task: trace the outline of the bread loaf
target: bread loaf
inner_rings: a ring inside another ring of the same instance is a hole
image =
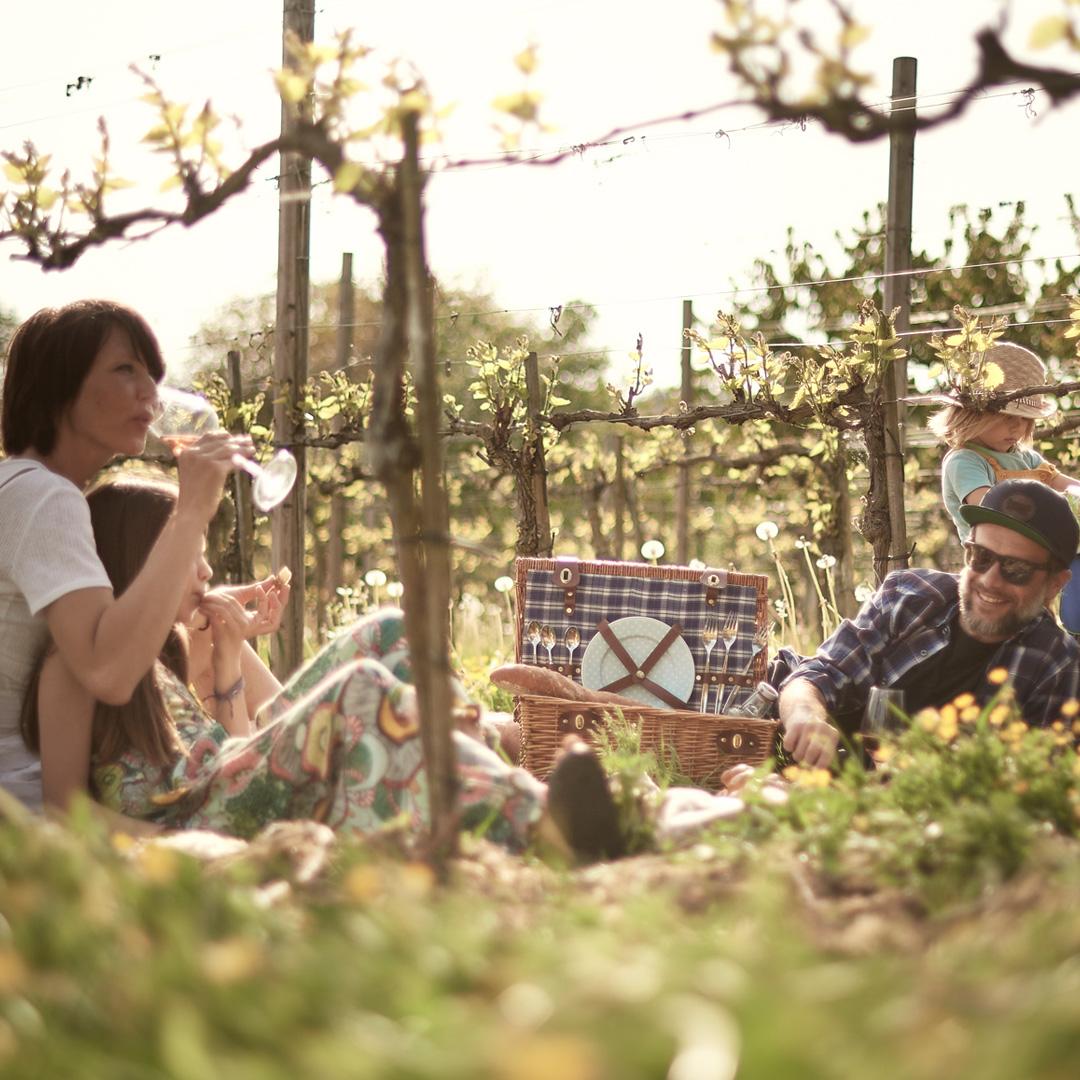
[[[627,706],[640,706],[641,702],[614,693],[587,689],[565,676],[551,669],[523,664],[505,664],[492,671],[489,677],[493,684],[512,693],[550,697],[578,702]]]

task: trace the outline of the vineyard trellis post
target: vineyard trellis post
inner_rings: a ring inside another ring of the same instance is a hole
[[[612,545],[613,557],[617,560],[623,560],[625,546],[627,500],[624,443],[624,435],[620,432],[613,435],[614,449],[613,517]]]
[[[236,515],[235,531],[236,541],[236,569],[238,582],[248,582],[254,579],[254,516],[249,477],[238,469],[233,475],[233,490]],[[237,409],[244,400],[239,350],[228,350],[227,361],[231,403]],[[238,416],[231,427],[237,432],[242,431],[242,424]]]
[[[273,411],[277,442],[291,446],[298,465],[297,481],[289,494],[271,516],[272,557],[275,567],[288,566],[292,572],[293,602],[288,605],[272,645],[272,664],[279,677],[298,669],[303,659],[305,600],[306,454],[300,398],[307,381],[309,326],[309,280],[311,157],[293,151],[280,154],[279,173],[279,226],[276,315],[273,357],[274,370]],[[314,39],[314,7],[309,0],[284,0],[283,23],[283,68],[296,67],[288,45],[288,35],[293,33],[302,44]],[[312,101],[301,101],[296,112],[282,100],[281,135],[286,139],[302,121],[310,121]]]
[[[543,441],[543,424],[542,417],[544,396],[540,379],[537,352],[530,351],[526,357],[525,368],[528,420],[528,438],[532,440],[531,453],[526,449],[526,459],[531,458],[529,476],[535,517],[536,551],[529,553],[548,558],[552,554],[553,544],[548,503],[547,478]]]
[[[344,584],[344,538],[347,521],[347,501],[343,491],[336,487],[330,497],[328,520],[328,540],[325,553],[325,574],[324,585],[327,598],[332,602]],[[348,371],[354,340],[354,320],[353,253],[344,252],[343,256],[337,298],[338,313],[335,346],[335,370],[343,374]],[[339,431],[341,427],[340,417],[334,417],[333,431]],[[319,604],[319,619],[323,618],[324,604]]]
[[[676,562],[685,566],[689,561],[689,532],[691,473],[689,464],[679,464],[676,530]],[[689,333],[693,328],[693,308],[691,300],[684,300],[682,306],[681,363],[681,400],[684,408],[692,408],[693,386],[693,375],[691,362],[692,346]],[[683,432],[683,455],[687,455],[689,447],[688,434]]]
[[[889,179],[885,247],[885,276],[883,290],[883,310],[887,316],[896,308],[895,328],[902,341],[910,326],[910,288],[913,182],[917,60],[911,57],[896,57],[893,62],[891,116],[899,122],[890,135]],[[907,358],[892,360],[890,375],[883,380],[886,469],[890,534],[890,549],[885,571],[907,567],[909,555],[906,528],[904,488],[904,464],[906,408],[900,400],[907,394]]]

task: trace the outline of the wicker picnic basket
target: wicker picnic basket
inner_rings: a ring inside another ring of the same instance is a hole
[[[741,762],[759,764],[773,752],[777,722],[713,712],[718,696],[727,705],[747,694],[766,675],[768,655],[763,643],[768,617],[766,577],[708,568],[569,559],[519,558],[516,563],[516,659],[520,663],[549,667],[581,683],[581,660],[593,636],[602,632],[610,639],[610,623],[635,615],[662,621],[689,647],[693,665],[693,685],[687,697],[664,709],[655,702],[619,707],[625,719],[640,725],[643,748],[664,755],[675,753],[680,769],[703,787],[717,787],[722,770]],[[522,733],[522,765],[539,777],[548,775],[561,740],[568,734],[593,735],[611,714],[609,706],[524,694],[516,698],[516,714]],[[727,619],[738,625],[738,635],[727,649],[706,650],[705,624]],[[553,629],[556,645],[538,647],[525,634],[531,621]],[[579,631],[581,654],[562,643],[569,626]],[[702,695],[708,708],[701,712]],[[630,674],[621,683],[631,685]]]

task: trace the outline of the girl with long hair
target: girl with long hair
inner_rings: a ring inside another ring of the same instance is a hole
[[[24,710],[23,731],[28,745],[40,751],[46,802],[65,808],[74,792],[87,790],[109,810],[165,828],[204,828],[248,838],[271,821],[298,818],[319,820],[342,832],[367,835],[403,818],[418,828],[428,825],[428,794],[419,736],[416,702],[400,612],[385,608],[337,637],[281,688],[247,643],[252,618],[235,599],[208,593],[209,569],[201,552],[191,565],[166,649],[144,674],[129,702],[120,705],[97,702],[71,677],[60,654],[46,656]],[[523,849],[539,828],[547,799],[546,786],[522,769],[511,767],[481,742],[454,731],[461,825],[482,827],[488,837],[513,849]],[[87,500],[100,557],[119,596],[134,578],[172,512],[176,494],[169,484],[117,478],[91,492]],[[622,844],[603,776],[591,755],[571,754],[553,781],[561,803],[555,816],[571,849],[580,856],[616,855]],[[190,688],[186,624],[199,617],[207,621],[216,690],[204,704]],[[462,704],[463,719],[473,719],[475,707]]]

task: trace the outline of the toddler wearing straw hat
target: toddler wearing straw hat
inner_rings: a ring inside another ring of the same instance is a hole
[[[1041,394],[1012,399],[999,411],[983,411],[965,407],[957,400],[945,395],[934,395],[932,399],[947,406],[931,418],[928,426],[950,448],[942,463],[942,492],[945,506],[956,526],[961,540],[966,540],[971,528],[960,515],[961,504],[980,504],[992,485],[1006,479],[1032,479],[1040,481],[1060,492],[1080,482],[1062,473],[1033,448],[1032,441],[1036,421],[1053,415],[1057,408],[1057,401]],[[999,366],[1004,380],[994,390],[1003,393],[1046,383],[1046,369],[1036,353],[1016,344],[999,342],[986,351],[985,361]]]
[[[993,485],[1008,479],[1034,479],[1058,491],[1080,494],[1080,482],[1065,474],[1032,447],[1035,421],[1048,418],[1058,410],[1055,399],[1040,394],[1011,399],[1000,411],[985,411],[966,407],[948,395],[933,395],[931,399],[947,406],[931,418],[928,426],[950,448],[942,463],[942,493],[945,506],[957,528],[961,541],[967,540],[972,528],[959,513],[963,505],[980,504]],[[1046,384],[1046,368],[1035,352],[1014,343],[999,342],[986,351],[985,360],[1000,367],[1004,380],[995,390],[1002,393]],[[1080,559],[1073,559],[1073,577],[1062,591],[1060,613],[1063,624],[1071,633],[1080,633]]]

